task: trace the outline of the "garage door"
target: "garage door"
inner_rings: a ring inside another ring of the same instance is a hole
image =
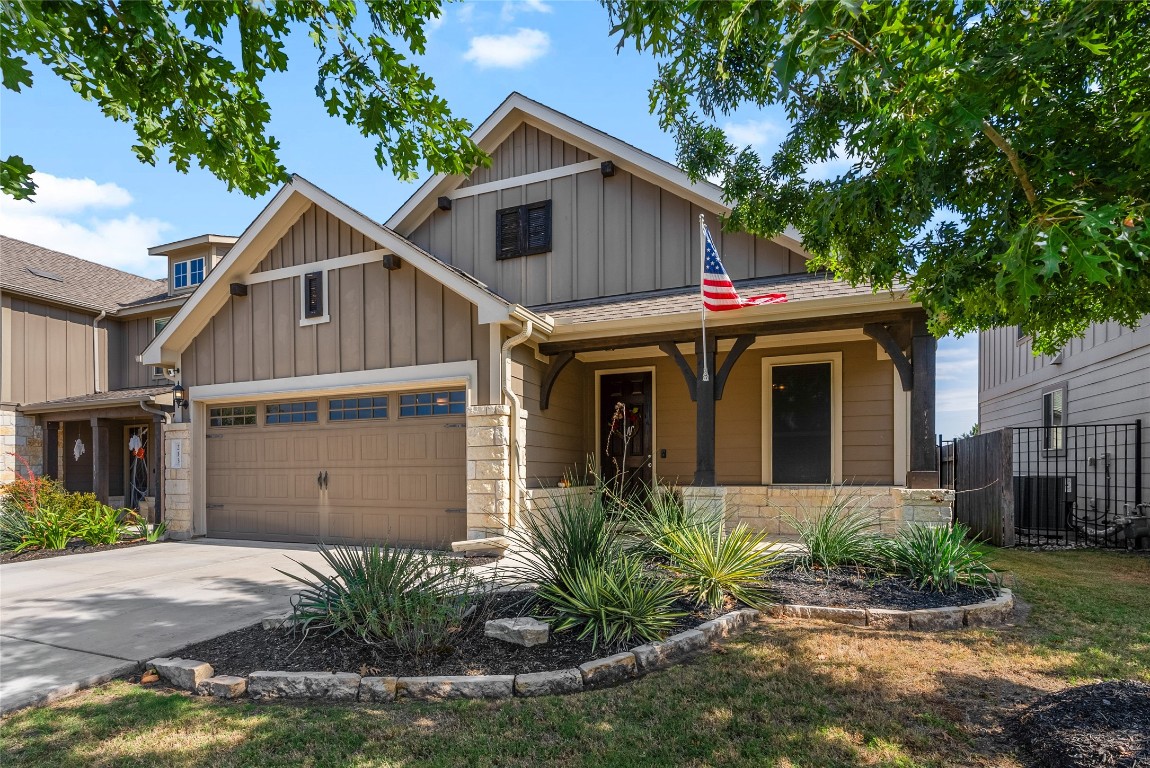
[[[406,545],[442,548],[466,537],[466,514],[464,390],[383,394],[350,398],[317,398],[275,403],[244,402],[210,407],[207,435],[207,532],[209,536],[277,541],[355,542],[374,539]]]

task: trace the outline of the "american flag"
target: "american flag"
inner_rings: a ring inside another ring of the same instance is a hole
[[[723,266],[716,248],[705,224],[702,224],[705,246],[702,285],[702,298],[705,309],[712,311],[734,310],[749,306],[783,303],[787,302],[786,293],[773,293],[741,299]]]

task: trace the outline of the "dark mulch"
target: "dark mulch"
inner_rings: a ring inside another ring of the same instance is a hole
[[[148,542],[144,539],[122,542],[111,545],[89,545],[82,539],[72,539],[64,550],[26,550],[18,554],[13,554],[9,552],[0,553],[0,564],[16,563],[72,555],[127,548],[151,544],[157,544],[163,542]]]
[[[848,608],[881,608],[901,610],[912,610],[969,605],[989,599],[988,593],[964,587],[951,594],[920,591],[907,579],[860,569],[833,571],[794,569],[771,574],[770,585],[774,598],[783,603]]]
[[[1029,706],[1016,722],[1017,734],[1033,759],[1035,768],[1086,768],[1107,767],[1132,768],[1150,765],[1150,685],[1136,681],[1110,681],[1068,689],[1043,697]]]
[[[600,646],[593,651],[590,640],[579,640],[573,631],[552,634],[548,644],[526,648],[485,637],[480,621],[473,630],[457,640],[455,647],[439,655],[417,660],[380,653],[342,637],[325,638],[314,632],[305,640],[288,630],[264,630],[258,625],[231,632],[217,638],[188,646],[170,655],[210,662],[216,674],[245,676],[254,671],[326,671],[391,676],[511,674],[566,669],[617,651]],[[522,595],[494,597],[488,608],[487,618],[516,616]],[[713,616],[681,604],[677,609],[690,612],[679,621],[672,633],[695,627]]]

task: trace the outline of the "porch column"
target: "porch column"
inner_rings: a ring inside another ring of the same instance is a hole
[[[913,384],[911,394],[910,423],[910,462],[906,485],[910,488],[923,488],[938,489],[940,481],[936,452],[936,436],[935,381],[937,340],[928,332],[925,321],[919,320],[914,323],[912,347]]]
[[[93,416],[90,420],[92,435],[92,452],[93,492],[98,500],[103,504],[107,504],[109,496],[109,481],[110,451],[108,426],[106,422]]]
[[[154,500],[153,522],[157,524],[163,521],[163,493],[164,473],[163,469],[164,461],[163,419],[157,417],[153,419],[148,448],[149,470],[151,477],[151,488]]]
[[[715,429],[716,393],[715,384],[719,374],[715,367],[715,353],[717,349],[717,339],[713,336],[708,336],[706,347],[706,365],[701,364],[704,359],[703,343],[701,338],[695,340],[696,370],[696,400],[697,412],[696,469],[693,485],[710,487],[716,485],[715,462],[715,445],[716,433]],[[704,370],[708,375],[704,380]]]

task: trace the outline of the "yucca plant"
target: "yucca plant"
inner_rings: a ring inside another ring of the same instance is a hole
[[[679,585],[697,605],[706,605],[712,610],[722,609],[725,594],[755,608],[765,607],[770,601],[764,582],[768,572],[779,565],[786,557],[782,551],[769,545],[764,534],[752,530],[741,523],[728,533],[724,533],[721,526],[699,525],[683,527],[666,533],[659,541],[658,549],[669,558],[667,567],[674,575]]]
[[[693,505],[687,506],[678,494],[668,488],[652,487],[627,506],[625,531],[628,549],[649,559],[665,561],[667,556],[663,547],[663,541],[669,535],[689,529],[719,530],[722,526],[722,516],[714,509]]]
[[[979,550],[975,544],[966,540],[969,530],[966,525],[932,526],[912,523],[902,528],[891,538],[878,542],[877,551],[880,560],[889,569],[908,576],[919,590],[948,593],[956,591],[961,584],[979,590],[992,590],[999,584],[997,575],[987,562],[985,553]]]
[[[30,526],[27,514],[16,505],[0,507],[0,551],[19,553],[26,547],[30,532]]]
[[[879,520],[878,515],[868,509],[870,500],[843,486],[835,487],[833,498],[822,509],[801,518],[785,514],[784,519],[797,531],[802,547],[800,562],[807,567],[815,567],[832,570],[847,566],[865,566],[873,563]]]
[[[616,550],[611,558],[597,565],[586,563],[578,565],[558,580],[541,584],[537,595],[554,616],[553,631],[578,630],[579,639],[591,638],[593,652],[598,646],[621,647],[638,642],[653,642],[662,639],[685,613],[673,609],[678,594],[676,585],[645,567],[642,558]]]
[[[294,561],[308,573],[302,576],[276,569],[305,586],[293,599],[293,629],[301,631],[305,639],[311,631],[324,632],[329,636],[341,634],[381,652],[395,650],[404,655],[417,656],[449,648],[453,638],[474,626],[481,618],[482,584],[458,561],[441,554],[402,548],[389,548],[375,544],[341,545],[328,548],[321,545],[318,550],[332,573],[328,575],[302,562]]]
[[[97,503],[80,512],[76,517],[76,535],[82,538],[91,546],[117,544],[130,528],[123,518],[124,512],[102,504]]]
[[[530,586],[561,581],[584,565],[595,567],[614,558],[619,547],[622,530],[620,522],[608,513],[604,495],[593,490],[589,493],[561,495],[555,498],[553,507],[521,518],[518,525],[507,534],[519,556],[502,571],[511,581]]]

